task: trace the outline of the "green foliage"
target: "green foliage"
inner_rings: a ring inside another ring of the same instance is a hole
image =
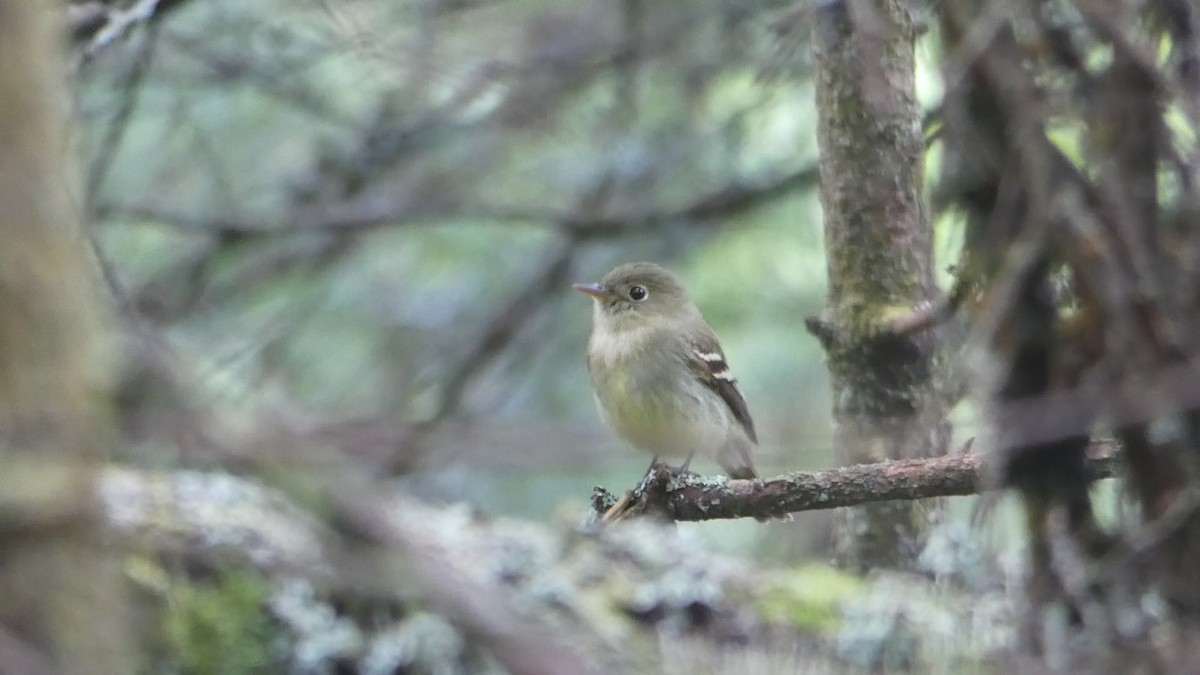
[[[272,651],[279,631],[267,612],[268,585],[266,580],[256,573],[244,570],[230,570],[209,581],[173,580],[168,588],[163,625],[169,650],[168,660],[174,661],[183,672],[199,675],[235,675],[268,671],[276,661]]]

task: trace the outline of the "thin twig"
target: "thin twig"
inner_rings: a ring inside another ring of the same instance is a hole
[[[87,204],[93,204],[114,162],[123,142],[135,109],[139,102],[146,74],[149,71],[158,37],[157,27],[156,23],[149,23],[132,63],[122,79],[120,103],[106,130],[89,171],[87,181]]]
[[[271,224],[252,219],[199,217],[169,210],[153,204],[106,204],[98,211],[105,217],[132,217],[194,232],[203,231],[223,236],[258,237],[318,231],[345,233],[408,225],[436,225],[469,219],[514,224],[555,223],[576,237],[589,240],[612,238],[650,229],[672,222],[723,224],[726,220],[817,185],[818,169],[814,166],[806,166],[768,181],[751,184],[735,182],[699,196],[681,207],[651,209],[636,213],[599,213],[579,209],[563,211],[548,209],[471,205],[431,208],[413,203],[404,198],[393,201],[351,201],[323,205],[291,214],[286,222]]]
[[[100,52],[121,38],[137,25],[143,23],[147,23],[155,17],[160,0],[140,0],[126,10],[113,10],[109,12],[107,23],[93,35],[89,43],[78,51],[71,65],[71,71],[76,72]]]
[[[454,414],[458,409],[464,392],[473,377],[496,357],[516,336],[518,332],[543,305],[543,300],[558,287],[565,287],[571,262],[575,254],[578,241],[571,239],[553,244],[551,252],[538,258],[548,261],[528,282],[494,313],[484,329],[446,379],[434,421],[441,421]]]

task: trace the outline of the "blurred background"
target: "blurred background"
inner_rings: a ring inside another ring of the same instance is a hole
[[[425,497],[467,501],[487,511],[539,519],[582,513],[593,485],[625,490],[639,478],[647,460],[604,431],[594,410],[583,357],[592,307],[569,283],[596,280],[618,262],[652,259],[678,272],[721,339],[760,429],[760,473],[830,467],[827,376],[821,349],[802,324],[823,306],[825,276],[815,162],[815,118],[806,25],[792,3],[709,0],[685,5],[647,2],[430,2],[361,0],[341,2],[176,2],[104,50],[78,49],[77,142],[85,162],[87,205],[110,282],[117,289],[132,363],[120,392],[121,416],[137,462],[164,466],[286,462],[394,473]],[[740,549],[761,530],[730,523],[702,529]],[[822,540],[821,515],[798,521],[803,548]],[[955,257],[952,232],[937,245],[939,260]]]
[[[1190,663],[1200,604],[1193,581],[1200,521],[1194,482],[1200,416],[1179,365],[1192,361],[1200,239],[1195,238],[1199,21],[1187,2],[1111,3],[1048,0],[1002,7],[974,0],[935,3],[384,0],[69,0],[41,33],[0,21],[1,87],[16,104],[0,107],[0,171],[6,246],[0,250],[1,390],[0,539],[15,546],[0,557],[0,675],[16,654],[44,650],[70,671],[88,672],[97,654],[129,673],[135,650],[155,672],[568,672],[581,664],[602,672],[985,672],[988,664],[1013,671],[1103,672],[1073,652],[1146,664],[1178,611],[1176,663]],[[747,522],[578,528],[597,484],[618,493],[637,484],[648,461],[600,427],[584,363],[591,302],[570,288],[629,260],[653,260],[677,272],[719,336],[759,427],[761,475],[966,448],[980,426],[996,432],[981,445],[1001,467],[986,484],[1020,488],[1029,517],[1018,517],[1016,498],[897,501],[838,513],[904,512],[884,526],[838,528],[863,542],[893,534],[892,563],[830,566],[832,515],[821,511],[765,526]],[[1118,435],[1138,495],[1126,500],[1110,480],[1093,490],[1088,453]],[[857,168],[825,180],[836,310],[823,322],[827,275],[817,172],[817,132],[828,167],[856,152]],[[933,272],[949,295],[942,317],[924,259],[861,244],[900,241],[925,252],[924,218],[934,219]],[[116,312],[106,333],[96,318],[83,259],[97,261]],[[100,343],[109,331],[121,342],[111,422]],[[72,34],[63,78],[44,38],[65,20]],[[73,213],[82,213],[93,256],[68,254]],[[0,1],[0,14],[37,25],[34,0]],[[824,351],[807,326],[829,343],[841,394],[832,397]],[[909,45],[915,41],[919,124],[911,113]],[[984,426],[963,396],[968,380],[994,423]],[[96,485],[108,528],[95,528],[86,495]],[[65,83],[71,111],[62,126],[50,95]],[[924,150],[925,196],[907,180]],[[1003,651],[1034,658],[1027,669],[991,659]],[[79,463],[106,454],[92,482]],[[770,658],[774,667],[741,665],[741,656]],[[71,157],[55,152],[64,127]],[[78,160],[78,185],[61,177]],[[937,423],[945,404],[953,432]]]

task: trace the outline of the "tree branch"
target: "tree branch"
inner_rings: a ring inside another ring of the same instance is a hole
[[[66,23],[76,47],[71,62],[71,71],[77,72],[91,61],[97,54],[121,40],[138,26],[156,21],[187,0],[139,0],[127,6],[118,3],[86,2],[70,5],[66,14]]]
[[[853,506],[874,502],[970,495],[992,488],[981,479],[990,472],[995,456],[963,452],[933,458],[911,459],[850,466],[813,472],[796,472],[769,479],[733,480],[722,477],[706,477],[691,473],[680,474],[662,464],[656,464],[637,488],[617,499],[603,487],[596,487],[593,494],[593,510],[608,522],[642,516],[675,521],[695,521],[749,517],[773,517],[795,512]],[[1093,480],[1115,476],[1119,451],[1113,443],[1095,443],[1089,450],[1088,467]]]
[[[315,231],[325,231],[350,234],[396,225],[440,225],[449,220],[476,219],[506,223],[552,223],[579,240],[602,240],[649,229],[671,222],[722,224],[728,219],[812,187],[816,182],[819,170],[814,166],[806,166],[761,183],[735,182],[696,196],[691,202],[675,207],[664,207],[626,214],[598,214],[590,209],[577,209],[565,212],[549,209],[470,205],[438,208],[412,203],[408,198],[392,198],[384,202],[355,200],[309,207],[291,215],[286,223],[263,224],[247,219],[198,217],[149,204],[104,204],[97,209],[98,216],[135,218],[196,231],[206,231],[216,235],[242,238],[287,235]]]
[[[443,421],[458,411],[464,393],[471,380],[512,342],[520,330],[544,303],[544,298],[555,290],[566,286],[571,264],[579,241],[573,238],[551,244],[547,253],[539,258],[547,261],[529,281],[505,303],[500,308],[487,323],[485,328],[445,379],[438,407],[433,422]]]

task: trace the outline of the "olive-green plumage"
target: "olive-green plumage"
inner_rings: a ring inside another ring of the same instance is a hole
[[[597,284],[577,284],[575,288],[593,297],[593,328],[588,347],[588,365],[598,409],[606,425],[634,447],[656,456],[690,456],[697,454],[717,461],[732,478],[755,478],[750,452],[757,438],[747,406],[728,370],[723,353],[714,333],[673,274],[649,262],[623,264],[610,272]]]

